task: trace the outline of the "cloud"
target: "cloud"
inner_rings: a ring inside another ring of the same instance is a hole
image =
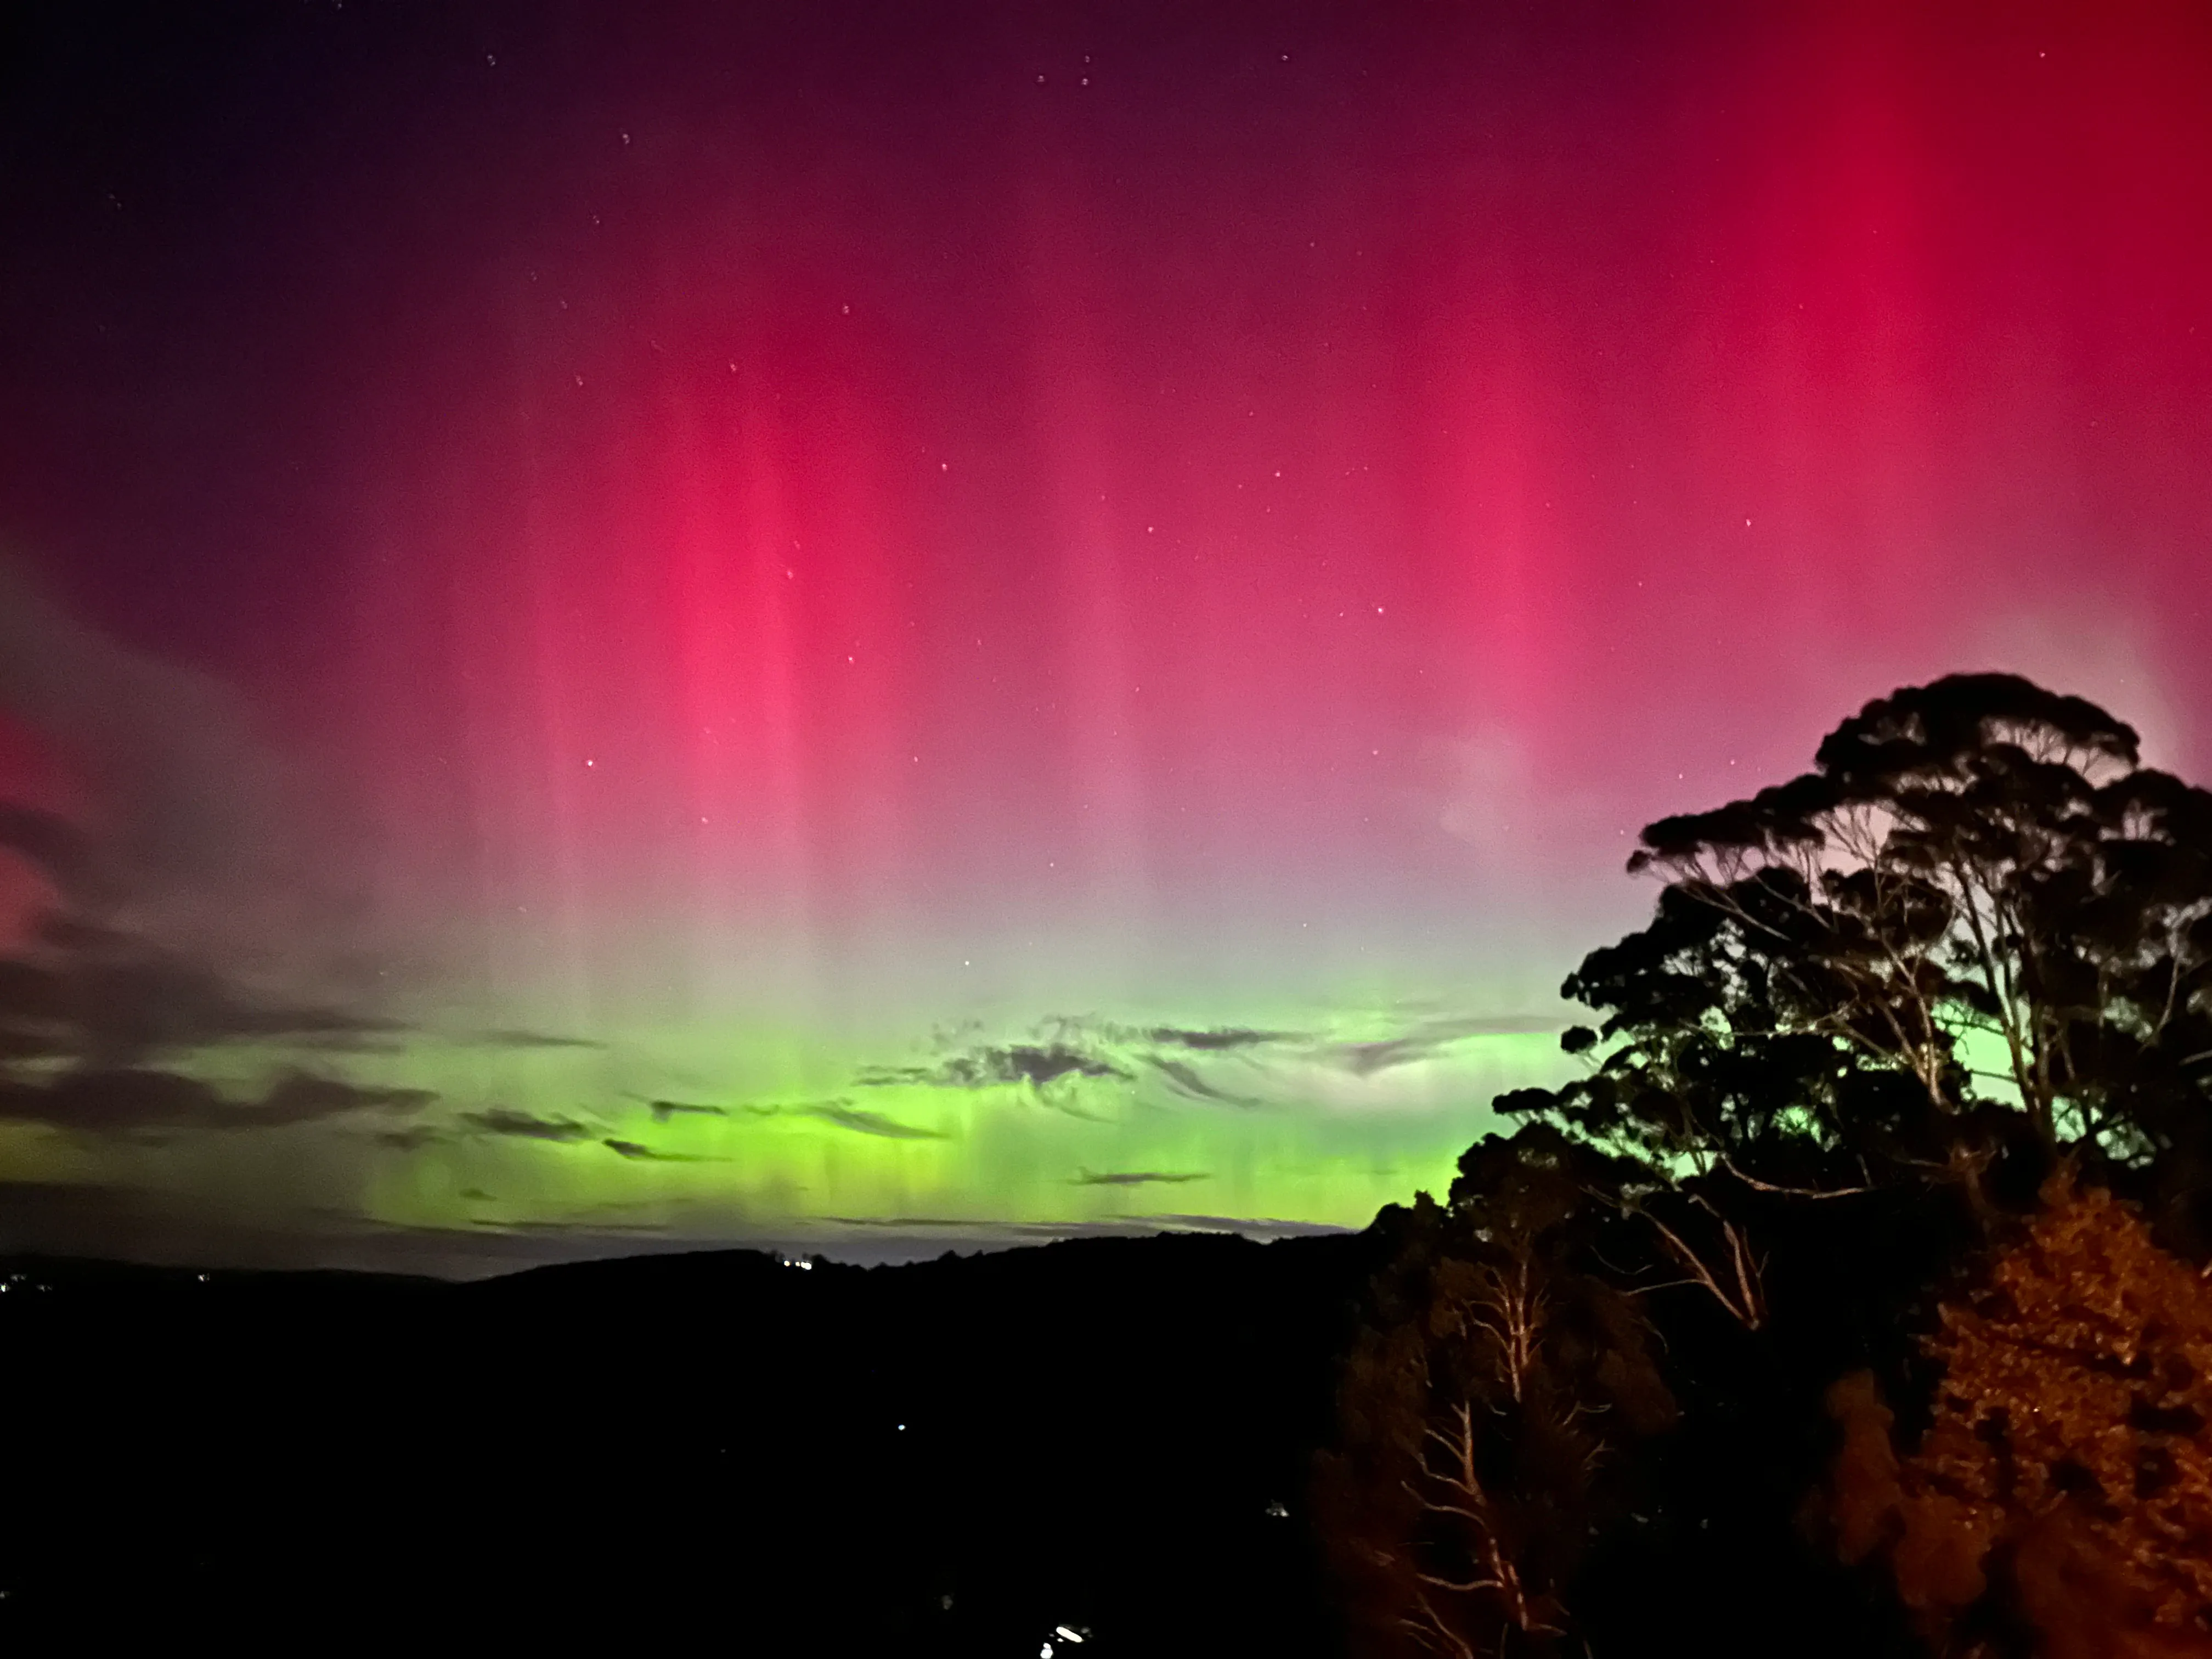
[[[591,1234],[662,1234],[669,1231],[669,1224],[659,1222],[631,1222],[598,1220],[584,1223],[570,1220],[471,1217],[471,1226],[507,1233],[524,1235],[568,1236],[588,1231]]]
[[[265,897],[290,890],[307,867],[296,856],[279,767],[232,691],[208,676],[134,652],[76,621],[17,565],[0,562],[0,708],[37,733],[68,762],[89,793],[93,823],[68,847],[34,854],[71,905],[97,914],[130,913],[227,934],[269,918]]]
[[[269,1091],[256,1113],[264,1121],[304,1121],[356,1109],[404,1111],[417,1109],[437,1098],[433,1091],[419,1089],[364,1086],[295,1070],[287,1072]]]
[[[600,1144],[627,1159],[637,1161],[672,1162],[684,1163],[726,1162],[729,1160],[708,1156],[664,1152],[635,1141],[614,1138],[605,1138]]]
[[[149,1059],[233,1042],[283,1042],[292,1046],[344,1047],[407,1029],[398,1022],[329,1007],[271,1001],[246,995],[210,965],[120,932],[73,918],[51,916],[41,921],[25,956],[0,961],[0,1053],[76,1058],[95,1067],[132,1066]]]
[[[608,1045],[595,1039],[512,1029],[494,1029],[471,1033],[463,1040],[477,1046],[512,1049],[564,1048],[603,1049]]]
[[[746,1115],[761,1118],[806,1116],[860,1133],[896,1139],[944,1139],[951,1138],[948,1132],[903,1123],[880,1113],[854,1106],[841,1098],[820,1102],[792,1104],[749,1103],[738,1108]]]
[[[665,1123],[678,1115],[696,1115],[726,1117],[728,1113],[726,1108],[717,1105],[687,1103],[662,1099],[648,1099],[633,1096],[632,1099],[641,1099],[648,1108],[656,1123]]]
[[[291,1071],[280,1077],[258,1103],[236,1103],[200,1079],[167,1071],[131,1068],[89,1068],[71,1071],[45,1083],[0,1082],[0,1117],[97,1133],[133,1133],[166,1129],[261,1129],[316,1121],[360,1110],[404,1111],[417,1109],[436,1097],[427,1091],[359,1086],[339,1079]]]
[[[934,1066],[874,1067],[860,1072],[855,1080],[865,1086],[915,1084],[972,1089],[1024,1084],[1040,1091],[1067,1077],[1129,1080],[1134,1074],[1128,1068],[1097,1053],[1064,1042],[981,1046],[951,1056]]]
[[[90,838],[76,826],[55,813],[20,803],[0,803],[0,848],[13,852],[40,871],[62,896],[99,896],[98,860]]]
[[[1207,1081],[1189,1063],[1156,1055],[1149,1057],[1150,1063],[1177,1092],[1200,1100],[1248,1109],[1263,1107],[1267,1103],[1254,1097],[1224,1090]]]
[[[945,1081],[938,1068],[917,1066],[872,1066],[860,1068],[854,1075],[854,1081],[858,1087],[884,1087],[937,1085]]]
[[[952,1246],[991,1249],[1086,1238],[1146,1238],[1164,1232],[1197,1232],[1239,1236],[1259,1242],[1284,1238],[1342,1235],[1358,1229],[1322,1224],[1264,1218],[1166,1213],[1121,1215],[1078,1222],[1049,1223],[997,1221],[954,1217],[902,1216],[885,1218],[822,1216],[804,1248],[833,1260],[928,1261]],[[848,1231],[844,1239],[817,1231],[823,1224]]]
[[[598,1137],[598,1131],[574,1119],[541,1117],[506,1107],[495,1107],[483,1112],[463,1114],[463,1120],[480,1133],[497,1136],[526,1139],[557,1143],[569,1143]]]
[[[1564,1020],[1540,1014],[1448,1018],[1428,1022],[1395,1037],[1330,1045],[1323,1051],[1334,1064],[1358,1077],[1370,1076],[1389,1068],[1423,1060],[1467,1038],[1481,1036],[1539,1034],[1560,1030]]]
[[[951,1138],[945,1132],[902,1123],[872,1111],[834,1101],[790,1109],[791,1115],[811,1116],[858,1133],[890,1139],[942,1139]]]
[[[1152,1042],[1206,1052],[1233,1050],[1294,1040],[1294,1033],[1234,1027],[1206,1030],[1194,1030],[1170,1027],[1152,1027],[1143,1034]]]
[[[1179,1184],[1212,1178],[1209,1172],[1182,1173],[1141,1171],[1092,1173],[1083,1170],[1071,1183],[1080,1186],[1131,1187],[1154,1183]]]
[[[1161,1230],[1231,1233],[1260,1239],[1284,1237],[1336,1236],[1359,1231],[1342,1225],[1266,1218],[1167,1213],[1121,1216],[1118,1220],[1156,1227]]]
[[[1129,1079],[1131,1073],[1112,1061],[1068,1045],[1014,1044],[1001,1048],[984,1048],[948,1061],[943,1070],[949,1079],[971,1087],[995,1084],[1025,1083],[1039,1089],[1069,1075],[1096,1079]]]

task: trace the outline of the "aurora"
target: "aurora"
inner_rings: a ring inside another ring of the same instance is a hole
[[[1843,708],[1957,668],[2005,668],[2098,700],[2140,728],[2156,763],[2207,773],[2211,184],[2174,158],[2212,154],[2211,41],[2191,8],[1978,19],[1808,7],[1750,18],[1320,3],[1285,8],[829,8],[478,9],[443,21],[343,6],[82,38],[56,23],[1,113],[18,179],[0,198],[0,768],[7,955],[67,989],[65,1016],[23,1012],[0,1138],[12,1247],[480,1271],[529,1260],[730,1243],[875,1260],[1110,1231],[1350,1229],[1449,1173],[1501,1091],[1563,1082],[1561,975],[1652,902],[1622,867],[1638,825],[1784,776]]]

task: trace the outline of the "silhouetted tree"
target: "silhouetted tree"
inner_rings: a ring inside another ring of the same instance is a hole
[[[1812,771],[1741,801],[1648,825],[1629,869],[1664,878],[1649,926],[1586,957],[1562,989],[1600,1016],[1561,1040],[1589,1068],[1565,1086],[1501,1095],[1493,1108],[1522,1128],[1470,1149],[1447,1202],[1385,1212],[1397,1254],[1372,1291],[1370,1327],[1346,1366],[1322,1512],[1369,1652],[1542,1653],[1581,1633],[1619,1643],[1624,1598],[1694,1608],[1713,1651],[1769,1651],[1786,1636],[1773,1625],[1820,1607],[1826,1652],[1897,1653],[1913,1641],[1892,1601],[1869,1598],[1790,1524],[1830,1461],[1819,1401],[1837,1376],[1867,1364],[1911,1401],[1940,1364],[1961,1380],[1928,1442],[1926,1478],[1905,1475],[1871,1392],[1846,1421],[1844,1471],[1890,1468],[1905,1496],[1865,1508],[1917,1607],[1943,1610],[1945,1639],[1995,1640],[1972,1620],[2039,1620],[2049,1654],[2068,1653],[2050,1587],[2087,1570],[2127,1589],[2066,1604],[2124,1609],[2159,1641],[2197,1642],[2178,1608],[2196,1580],[2142,1578],[2160,1547],[2212,1563],[2212,1532],[2199,1531],[2191,1451],[2212,1407],[2181,1297],[2189,1268],[2123,1267],[2112,1193],[2141,1204],[2165,1247],[2201,1261],[2212,1232],[2212,795],[2141,764],[2136,733],[2101,708],[2005,674],[1957,675],[1871,702],[1820,743]],[[2172,1364],[2157,1387],[2130,1370],[2126,1402],[2075,1390],[2075,1432],[2143,1452],[2126,1470],[2045,1443],[2059,1417],[2017,1431],[1991,1400],[2039,1401],[2094,1364],[2006,1334],[2040,1315],[1996,1313],[1955,1293],[2059,1176],[2099,1190],[2065,1211],[2111,1259],[2094,1270],[2171,1303],[2104,1364]],[[2021,1483],[2020,1456],[2040,1457],[2055,1510]],[[1915,1346],[1949,1296],[1945,1336],[1931,1353]]]
[[[1650,1358],[1640,1310],[1591,1268],[1603,1232],[1618,1219],[1587,1198],[1591,1184],[1621,1186],[1640,1172],[1540,1124],[1471,1149],[1443,1207],[1424,1194],[1389,1222],[1401,1234],[1395,1258],[1378,1281],[1373,1316],[1346,1363],[1340,1395],[1340,1449],[1323,1460],[1320,1482],[1324,1532],[1353,1607],[1357,1650],[1372,1655],[1434,1652],[1457,1658],[1553,1651],[1573,1628],[1565,1595],[1594,1535],[1626,1500],[1635,1471],[1622,1449],[1671,1422],[1674,1404]]]
[[[2212,1285],[2154,1243],[2140,1219],[2104,1190],[2076,1190],[2063,1172],[2047,1188],[2048,1204],[1969,1295],[1946,1304],[1930,1348],[1942,1371],[1931,1425],[1910,1455],[1900,1458],[1871,1375],[1856,1372],[1831,1390],[1830,1407],[1845,1430],[1832,1474],[1829,1510],[1844,1558],[1884,1557],[1932,1649],[1960,1656],[2037,1652],[2052,1659],[2212,1654]]]
[[[1717,1207],[1729,1182],[1813,1193],[1929,1175],[1950,1178],[1984,1209],[1992,1164],[2022,1205],[2063,1153],[2088,1171],[2133,1178],[2160,1194],[2162,1218],[2194,1241],[2212,1147],[2212,795],[2139,764],[2136,732],[2102,709],[2008,674],[1954,676],[1874,701],[1822,741],[1813,771],[1716,810],[1650,824],[1629,866],[1668,876],[1650,927],[1588,957],[1562,988],[1605,1018],[1565,1037],[1569,1052],[1602,1054],[1590,1075],[1557,1091],[1524,1091],[1500,1098],[1501,1111],[1545,1115],[1594,1140],[1707,1182],[1698,1189]]]

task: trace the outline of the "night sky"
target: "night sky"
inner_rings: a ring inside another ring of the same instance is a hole
[[[2212,776],[2212,16],[2200,6],[1345,3],[87,3],[9,8],[0,90],[0,795],[78,826],[84,862],[9,860],[0,893],[12,953],[48,960],[36,918],[58,904],[131,940],[149,1013],[134,1042],[10,1061],[0,1129],[0,1243],[286,1261],[415,1261],[458,1272],[541,1256],[730,1240],[871,1258],[1103,1230],[1349,1225],[1444,1179],[1498,1090],[1560,1077],[1561,975],[1647,913],[1652,890],[1620,870],[1639,825],[1778,780],[1864,699],[1948,671],[2007,667],[2106,703],[2185,776]]]

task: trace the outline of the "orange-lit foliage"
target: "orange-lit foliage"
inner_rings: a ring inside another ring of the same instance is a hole
[[[1829,1396],[1845,1431],[1829,1496],[1838,1548],[1848,1560],[1886,1555],[1902,1597],[1939,1653],[1980,1657],[2017,1650],[2016,1633],[2031,1630],[2045,1659],[2164,1659],[2212,1655],[2212,1284],[2155,1244],[2139,1218],[2103,1190],[2076,1191],[2063,1178],[2046,1188],[2045,1208],[1996,1260],[1984,1285],[1963,1304],[1947,1304],[1931,1348],[1944,1373],[1930,1425],[1916,1450],[1900,1459],[1890,1440],[1891,1417],[1867,1373],[1843,1379]]]

